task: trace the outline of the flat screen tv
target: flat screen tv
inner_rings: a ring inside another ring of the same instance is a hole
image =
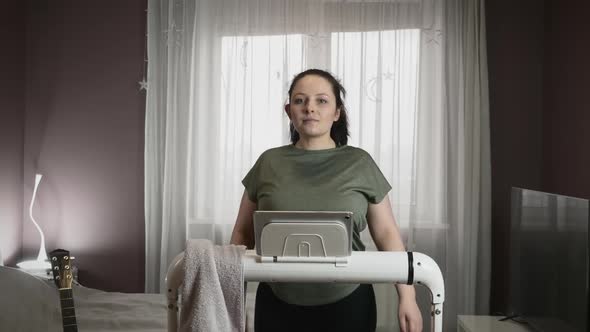
[[[510,290],[509,311],[518,316],[535,331],[548,332],[589,332],[589,239],[588,226],[590,222],[589,211],[589,200],[513,187],[511,193],[510,270]]]

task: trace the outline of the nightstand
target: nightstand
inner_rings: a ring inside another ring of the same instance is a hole
[[[528,332],[532,331],[525,326],[516,322],[510,320],[500,321],[503,316],[494,316],[472,315],[459,315],[457,321],[457,332]]]

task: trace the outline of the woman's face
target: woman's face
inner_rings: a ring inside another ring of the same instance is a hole
[[[285,109],[293,125],[303,140],[316,139],[330,139],[330,130],[333,123],[339,119],[340,113],[336,106],[336,100],[330,82],[320,76],[314,75],[307,75],[297,81],[290,97],[290,104],[286,105]]]

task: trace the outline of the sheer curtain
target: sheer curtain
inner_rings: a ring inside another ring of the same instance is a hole
[[[425,253],[436,259],[446,277],[445,329],[454,329],[457,314],[488,313],[490,263],[490,179],[488,102],[483,0],[389,0],[377,1],[297,0],[148,0],[148,80],[145,161],[146,243],[146,291],[155,293],[163,289],[163,278],[170,260],[183,249],[186,238],[208,238],[220,244],[228,243],[243,189],[240,181],[263,150],[288,143],[288,120],[283,111],[289,82],[296,73],[308,68],[325,68],[340,78],[348,93],[346,101],[349,112],[351,137],[348,143],[366,149],[374,158],[393,187],[389,196],[408,249]],[[387,330],[396,325],[396,300],[392,286],[378,286],[379,325]],[[429,294],[418,285],[418,293],[427,329]],[[368,231],[363,233],[369,248],[373,247]]]

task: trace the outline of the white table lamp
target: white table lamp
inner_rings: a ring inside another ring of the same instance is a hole
[[[35,180],[35,184],[31,201],[29,208],[29,214],[30,218],[40,234],[41,240],[39,251],[38,255],[36,260],[30,260],[18,263],[17,262],[17,266],[23,269],[28,270],[33,270],[44,271],[51,268],[51,264],[49,263],[48,258],[45,247],[45,243],[44,234],[42,230],[35,220],[33,216],[33,206],[34,204],[38,186],[41,180],[42,176],[41,174],[36,174]]]

